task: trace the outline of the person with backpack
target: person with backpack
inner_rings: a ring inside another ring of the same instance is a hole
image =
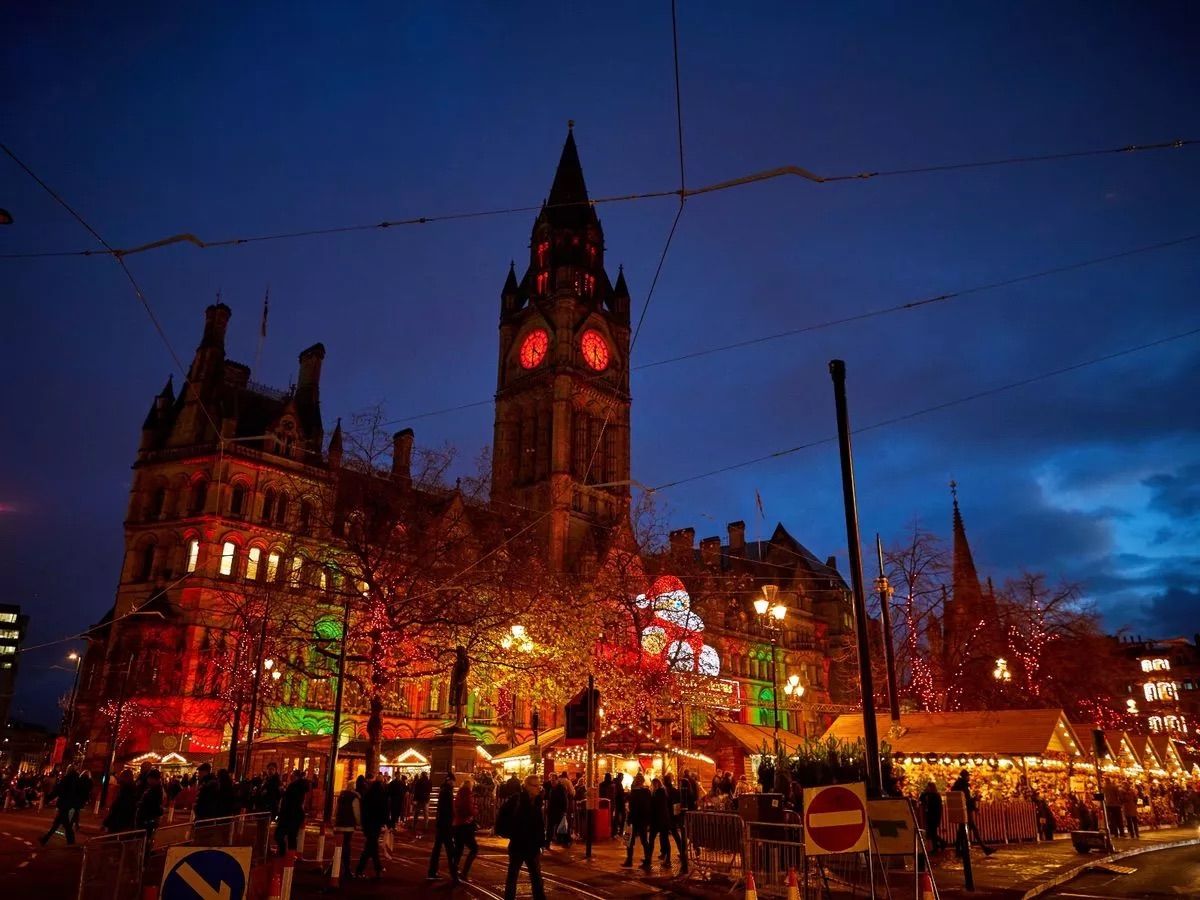
[[[627,847],[627,854],[622,866],[627,868],[632,867],[635,845],[640,841],[644,854],[643,869],[649,871],[651,867],[652,845],[649,836],[649,830],[651,823],[651,795],[646,786],[644,774],[639,773],[634,778],[628,800],[628,816],[630,828],[630,835]]]
[[[448,771],[438,794],[435,840],[429,863],[428,880],[437,880],[441,853],[445,849],[452,883],[458,885],[459,879],[454,852],[454,836],[453,831],[455,775]]]
[[[528,870],[533,900],[545,900],[545,893],[540,866],[540,856],[545,838],[542,805],[543,792],[540,777],[532,774],[526,777],[520,792],[507,798],[498,810],[494,830],[496,836],[508,839],[508,865],[505,888],[504,900],[515,900],[517,893],[517,884],[522,866]]]

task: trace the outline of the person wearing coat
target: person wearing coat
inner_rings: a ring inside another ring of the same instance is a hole
[[[115,833],[133,830],[135,826],[135,818],[138,802],[137,788],[133,774],[131,770],[125,768],[117,779],[117,794],[102,824],[103,829],[110,833]]]
[[[384,870],[380,860],[379,849],[380,836],[386,824],[388,815],[388,803],[386,789],[377,776],[368,781],[360,802],[361,816],[361,825],[365,840],[364,848],[357,864],[356,877],[363,877],[368,859],[374,863],[375,877],[379,878]]]
[[[453,830],[455,775],[448,771],[446,777],[439,790],[438,796],[435,839],[429,863],[428,880],[437,880],[441,853],[445,850],[452,883],[458,885],[459,879],[454,852],[454,837]]]
[[[538,775],[528,775],[523,783],[522,790],[505,804],[512,803],[513,807],[507,826],[509,836],[508,855],[509,859],[505,890],[505,900],[516,900],[517,884],[522,865],[528,870],[533,900],[545,900],[545,892],[540,867],[540,856],[545,836],[545,829],[542,813],[542,786]]]
[[[145,786],[135,812],[135,826],[143,829],[147,832],[146,845],[150,849],[153,845],[153,838],[159,822],[164,813],[165,793],[161,784],[161,777],[159,771],[155,769],[149,769],[144,780]]]
[[[453,819],[452,824],[453,832],[455,865],[459,868],[459,879],[463,881],[468,880],[470,868],[478,853],[478,845],[475,838],[476,828],[475,818],[476,808],[472,779],[467,776],[455,795],[453,806]],[[470,850],[465,863],[461,863],[464,849]]]
[[[628,798],[628,818],[630,833],[626,857],[622,867],[631,867],[636,844],[640,841],[644,854],[643,869],[648,871],[651,867],[652,844],[648,835],[652,820],[652,800],[650,791],[646,787],[644,774],[639,773],[634,778]]]
[[[56,799],[56,807],[57,813],[47,833],[40,839],[40,843],[45,846],[58,827],[62,825],[67,844],[71,845],[75,843],[72,819],[72,814],[77,793],[79,777],[73,765],[68,767],[66,772],[53,789],[52,794]]]
[[[935,783],[931,780],[926,786],[919,799],[923,812],[926,836],[926,849],[931,852],[937,852],[946,848],[946,842],[938,835],[943,815],[943,799]]]
[[[660,845],[660,851],[659,858],[665,867],[671,867],[669,838],[672,828],[671,824],[672,816],[671,799],[666,787],[661,779],[655,777],[652,781],[650,827],[649,842],[652,849],[657,838]]]
[[[348,786],[339,793],[336,803],[333,832],[342,834],[341,871],[338,877],[348,879],[353,877],[350,864],[351,846],[354,833],[361,827],[362,818],[360,793]]]
[[[552,782],[547,806],[545,846],[549,847],[555,841],[560,824],[569,813],[573,792],[565,775],[561,778]],[[569,843],[569,834],[566,842]]]
[[[615,777],[613,787],[611,831],[614,838],[619,838],[623,837],[625,823],[626,789],[624,785],[624,773],[618,772]]]

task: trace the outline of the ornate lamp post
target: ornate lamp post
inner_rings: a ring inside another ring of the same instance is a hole
[[[775,749],[777,755],[779,751],[779,722],[778,691],[776,668],[776,651],[781,625],[787,614],[787,607],[778,601],[778,585],[769,584],[762,587],[763,596],[754,600],[754,610],[762,620],[770,636],[771,646],[771,654],[770,665],[773,707],[773,726]]]
[[[785,694],[791,702],[793,697],[798,705],[805,691],[804,687],[800,682],[800,675],[794,674],[788,677],[783,688]]]

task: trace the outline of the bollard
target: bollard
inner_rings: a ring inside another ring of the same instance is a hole
[[[334,846],[332,858],[331,870],[330,887],[336,890],[339,886],[339,876],[342,863],[342,847],[340,842],[336,842]]]
[[[385,829],[384,836],[384,852],[389,861],[392,857],[392,852],[394,848],[394,837],[392,829]]]
[[[935,900],[935,892],[932,878],[928,870],[921,873],[919,882],[920,894],[919,900]]]
[[[316,861],[319,865],[323,863],[325,841],[326,837],[325,830],[325,825],[322,821],[318,834],[316,852]]]
[[[168,807],[167,821],[169,825],[174,822],[175,812],[175,807],[173,804]]]
[[[99,815],[100,809],[100,800],[98,797],[95,802],[93,811],[94,815]]]
[[[307,830],[305,826],[301,825],[297,836],[296,847],[296,852],[299,854],[303,854],[306,830]]]
[[[295,869],[296,859],[297,855],[294,851],[290,851],[284,858],[282,875],[280,900],[290,900]]]

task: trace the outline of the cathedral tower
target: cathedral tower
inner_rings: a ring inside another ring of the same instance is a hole
[[[630,300],[622,272],[613,286],[605,270],[603,230],[587,193],[573,133],[569,130],[549,196],[534,222],[528,267],[519,281],[512,266],[502,290],[492,483],[494,501],[528,508],[543,516],[539,524],[547,542],[550,565],[556,570],[579,570],[607,535],[609,528],[628,514],[630,458],[630,405],[629,384]]]

